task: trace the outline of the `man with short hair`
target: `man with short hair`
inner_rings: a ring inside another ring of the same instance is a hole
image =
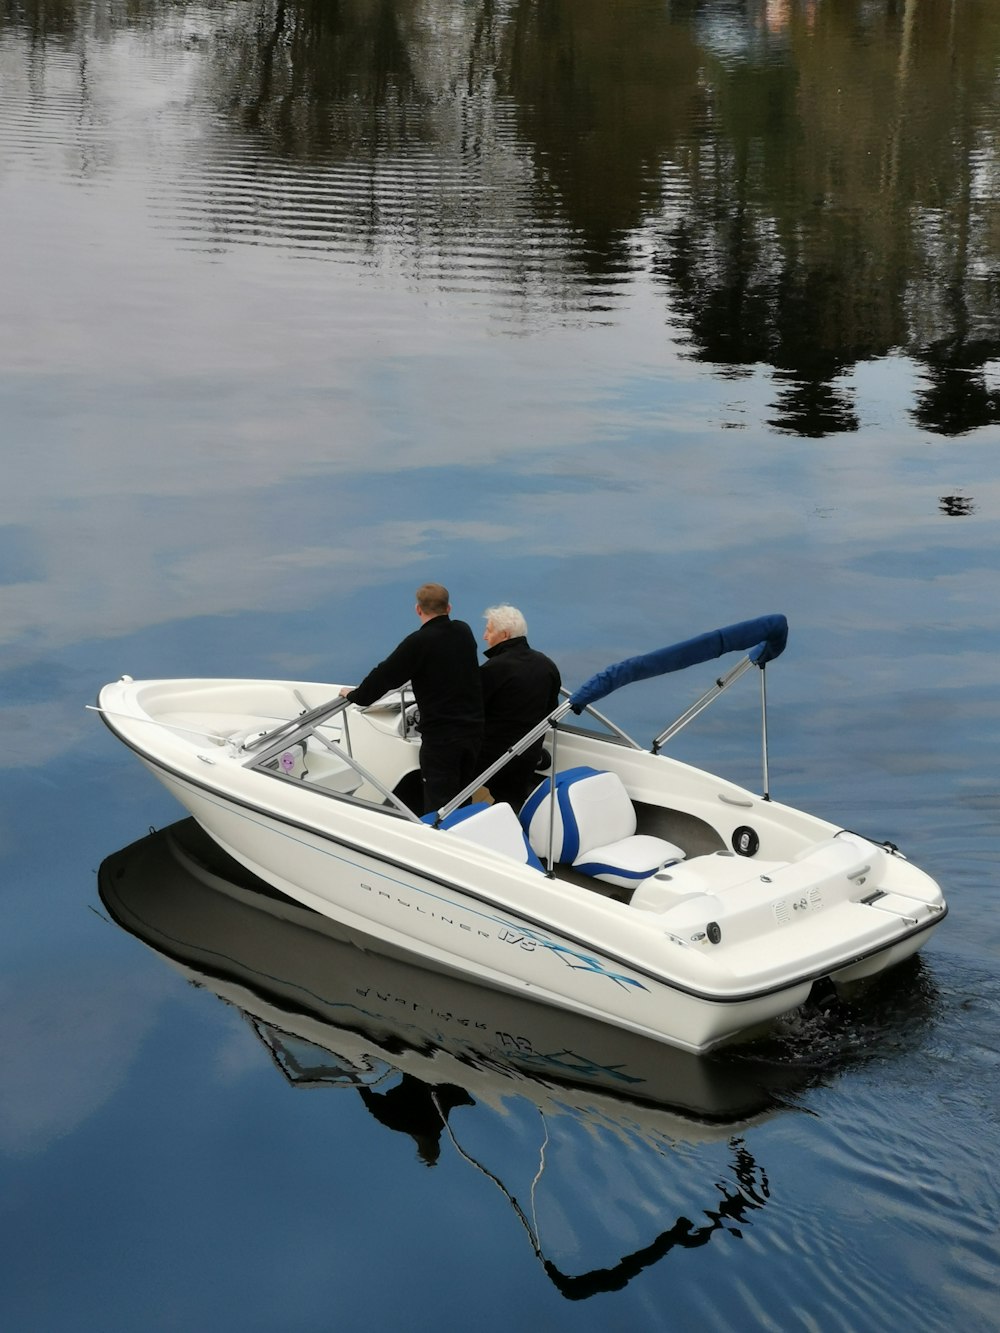
[[[425,814],[439,809],[475,778],[483,728],[483,705],[476,642],[471,628],[463,621],[450,619],[451,608],[448,591],[442,584],[426,583],[417,590],[415,611],[422,625],[409,635],[354,688],[342,687],[340,694],[359,706],[368,706],[389,691],[411,682],[418,710],[421,739],[420,762]]]
[[[487,644],[486,661],[481,668],[485,723],[482,748],[477,766],[481,772],[558,705],[561,676],[555,662],[528,644],[526,619],[515,606],[502,605],[489,608],[485,613],[486,624],[483,637]],[[488,788],[495,801],[508,801],[517,812],[536,783],[535,772],[543,752],[543,740],[538,740],[527,752],[512,759],[487,781]]]

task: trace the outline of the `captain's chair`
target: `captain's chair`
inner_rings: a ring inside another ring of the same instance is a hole
[[[551,821],[553,859],[604,882],[621,887],[633,887],[668,864],[685,858],[683,849],[659,837],[636,833],[637,822],[634,806],[621,779],[614,773],[583,766],[562,771],[555,777],[555,811],[551,812],[551,779],[546,778],[535,788],[519,814],[532,848],[544,862],[548,858]]]

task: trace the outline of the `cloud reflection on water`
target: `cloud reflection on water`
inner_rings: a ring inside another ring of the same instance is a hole
[[[128,1079],[131,1064],[155,1022],[163,996],[170,990],[169,978],[122,962],[115,971],[75,963],[70,969],[36,970],[29,978],[9,972],[0,983],[4,1021],[0,1028],[0,1059],[5,1073],[0,1088],[0,1153],[16,1156],[41,1154],[58,1139],[73,1133],[104,1105],[114,1099]]]

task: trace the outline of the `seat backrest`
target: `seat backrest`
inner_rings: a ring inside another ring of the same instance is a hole
[[[441,822],[440,827],[460,837],[539,870],[543,868],[511,806],[503,801],[492,804],[482,802],[458,808]],[[423,817],[425,822],[434,823],[434,813]]]
[[[550,809],[551,778],[543,780],[529,797],[520,814],[531,845],[540,857],[548,857],[550,820],[552,824],[554,861],[572,863],[591,849],[619,841],[635,834],[637,825],[635,809],[620,778],[614,773],[582,766],[557,773],[555,778],[556,802],[554,817]]]

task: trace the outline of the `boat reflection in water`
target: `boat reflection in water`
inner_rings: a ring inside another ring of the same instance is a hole
[[[431,1166],[448,1147],[481,1172],[512,1204],[552,1282],[570,1299],[618,1288],[672,1249],[702,1246],[721,1228],[737,1234],[768,1201],[768,1181],[741,1135],[753,1123],[796,1105],[796,1093],[825,1075],[807,1062],[756,1059],[746,1053],[699,1057],[523,999],[368,952],[337,923],[285,898],[227,856],[188,818],[106,858],[99,871],[100,897],[115,921],[203,987],[240,1009],[290,1084],[354,1090],[380,1124],[412,1136],[421,1159]],[[678,1182],[677,1148],[708,1153],[712,1178]],[[574,1275],[563,1268],[563,1250],[576,1270],[581,1249],[603,1248],[611,1238],[615,1255]],[[497,1117],[515,1122],[514,1149],[506,1138],[502,1166],[491,1170],[482,1159],[497,1154]],[[546,1198],[563,1149],[569,1164],[570,1199]],[[560,1264],[545,1239],[547,1214],[559,1239]],[[579,1216],[587,1202],[599,1219]],[[532,1140],[531,1162],[518,1161]]]

